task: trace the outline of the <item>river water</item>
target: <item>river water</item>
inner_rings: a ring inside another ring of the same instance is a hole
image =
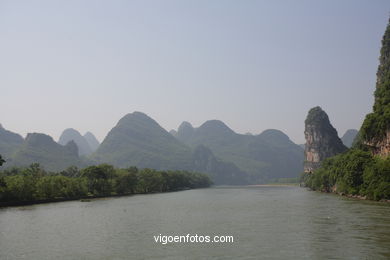
[[[340,197],[336,195],[313,192],[302,188],[289,186],[281,187],[259,187],[217,187],[159,194],[141,195],[93,200],[89,202],[76,201],[7,208],[0,209],[0,259],[190,259],[390,259],[390,204],[362,201]],[[154,236],[173,235],[209,236],[233,236],[233,243],[156,243]]]

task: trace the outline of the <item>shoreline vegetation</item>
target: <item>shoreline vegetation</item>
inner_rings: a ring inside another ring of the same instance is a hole
[[[384,158],[374,155],[369,151],[365,151],[353,148],[344,153],[329,158],[323,161],[320,168],[316,169],[313,173],[303,173],[301,182],[307,187],[313,190],[329,193],[334,193],[349,197],[379,201],[386,201],[390,200],[390,157]]]
[[[39,164],[35,163],[25,168],[11,168],[0,172],[0,207],[29,205],[74,200],[88,201],[95,198],[113,197],[126,196],[140,194],[147,194],[178,191],[183,190],[209,187],[212,183],[208,176],[204,174],[184,171],[160,171],[152,169],[139,169],[135,167],[131,167],[123,169],[115,168],[111,165],[105,164],[90,166],[80,170],[73,166],[61,172],[46,172]]]
[[[386,203],[390,203],[390,199],[385,199],[375,200],[371,199],[366,196],[359,195],[355,194],[356,195],[340,192],[330,192],[322,190],[316,190],[304,185],[301,182],[300,187],[305,188],[309,189],[308,190],[320,193],[326,193],[332,195],[346,198],[351,199],[364,201],[373,202]]]

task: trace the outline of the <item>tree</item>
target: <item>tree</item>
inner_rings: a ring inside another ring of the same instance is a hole
[[[104,164],[100,164],[102,165],[92,166],[88,167],[82,170],[81,173],[82,176],[87,178],[88,179],[88,183],[89,191],[94,194],[97,195],[102,194],[106,194],[110,192],[112,187],[112,180],[115,170],[112,165]]]
[[[0,166],[4,165],[2,164],[5,163],[5,161],[0,154]]]

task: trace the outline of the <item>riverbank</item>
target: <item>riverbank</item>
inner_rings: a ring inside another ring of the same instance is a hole
[[[156,193],[201,188],[207,187],[211,185],[211,180],[205,174],[183,171],[161,171],[150,169],[143,169],[139,170],[135,167],[131,167],[126,169],[115,168],[111,165],[105,164],[94,166],[90,166],[81,170],[78,170],[72,174],[61,172],[57,173],[47,172],[38,165],[32,165],[28,168],[17,168],[11,172],[6,171],[0,172],[0,207],[27,205],[56,202],[78,200],[82,199],[86,200],[95,198],[112,197],[127,195]]]
[[[79,201],[84,202],[88,202],[93,199],[107,198],[118,197],[124,197],[138,195],[154,194],[161,193],[177,192],[186,190],[190,190],[190,188],[184,188],[182,189],[175,190],[160,192],[136,193],[121,194],[101,195],[92,195],[79,197],[67,198],[56,198],[43,200],[21,201],[14,201],[0,202],[0,208],[8,207],[25,206],[33,205],[38,204],[44,204],[60,202],[73,201],[81,200]]]
[[[390,200],[383,199],[379,200],[374,200],[367,198],[367,196],[356,195],[343,193],[343,192],[332,191],[322,190],[315,190],[305,186],[300,186],[309,190],[321,193],[327,193],[352,199],[364,200],[366,201],[379,202],[390,203]]]
[[[299,183],[270,183],[266,184],[262,184],[248,185],[250,187],[278,187],[278,186],[282,187],[287,186],[299,186]]]
[[[334,194],[336,194],[340,196],[356,199],[363,200],[371,201],[380,202],[390,203],[390,200],[383,199],[379,200],[372,200],[367,198],[367,196],[356,195],[340,193],[335,193],[331,192]]]

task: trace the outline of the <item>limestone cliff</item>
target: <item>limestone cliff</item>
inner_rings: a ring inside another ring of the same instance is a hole
[[[338,136],[336,129],[332,126],[330,122],[327,114],[319,107],[313,107],[309,112],[307,117],[305,121],[305,137],[306,141],[305,150],[305,155],[304,172],[312,172],[320,166],[321,161],[327,158],[343,152],[347,150],[347,147],[344,146],[341,140]]]
[[[389,155],[390,153],[390,128],[386,130],[386,135],[378,139],[373,139],[369,141],[367,140],[363,143],[367,146],[368,146],[374,155],[380,155],[381,157],[385,157]]]
[[[386,158],[390,153],[390,20],[382,40],[382,45],[377,74],[377,78],[375,94],[375,100],[373,108],[373,112],[367,115],[364,121],[360,131],[361,138],[360,145],[366,146],[374,153]]]

